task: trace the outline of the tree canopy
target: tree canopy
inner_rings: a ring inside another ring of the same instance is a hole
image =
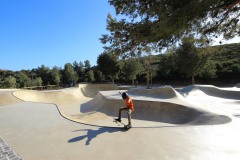
[[[183,47],[184,43],[181,43],[180,47],[173,47],[164,54],[150,55],[138,58],[131,58],[124,60],[120,60],[112,53],[102,53],[98,58],[98,64],[89,68],[81,62],[66,63],[63,68],[55,66],[50,68],[43,65],[39,67],[29,70],[13,71],[0,69],[0,88],[23,88],[25,87],[33,89],[41,89],[55,87],[57,88],[62,87],[67,87],[72,86],[72,79],[76,83],[86,82],[99,83],[99,82],[103,83],[108,82],[114,77],[117,83],[130,84],[129,77],[128,75],[132,74],[140,84],[146,84],[150,86],[151,82],[161,84],[168,84],[172,85],[177,84],[185,85],[190,84],[190,79],[186,77],[192,76],[191,73],[194,73],[196,83],[219,84],[230,84],[239,83],[240,79],[240,43],[215,46],[200,48],[194,48],[197,46],[189,45],[191,48]],[[130,61],[134,59],[139,62],[143,69],[139,74],[135,74],[136,72],[131,70],[136,66]],[[192,68],[194,72],[180,72],[184,65],[187,69],[182,69],[184,70],[188,71]],[[102,70],[109,69],[112,73],[108,75]],[[198,66],[201,64],[202,60],[207,61],[204,66]],[[124,71],[125,68],[132,73],[128,74]],[[204,55],[204,58],[202,54],[207,55],[207,60]],[[84,72],[88,69],[91,69],[87,72]],[[126,67],[129,65],[134,67]],[[176,55],[181,57],[175,57]],[[101,64],[103,68],[101,69]]]
[[[131,59],[127,61],[124,64],[123,71],[125,74],[126,78],[129,78],[127,79],[132,80],[132,85],[134,85],[134,80],[135,80],[137,75],[141,73],[143,71],[143,67],[142,64],[135,59]]]
[[[106,48],[113,50],[116,54],[124,56],[127,55],[131,55],[131,56],[143,53],[147,49],[152,48],[150,49],[160,50],[164,47],[170,46],[177,42],[182,38],[186,36],[193,35],[200,39],[207,39],[208,42],[212,37],[222,35],[226,39],[232,38],[236,35],[240,35],[240,25],[239,21],[240,11],[240,0],[186,0],[182,1],[176,0],[122,0],[118,1],[114,0],[109,0],[110,5],[114,6],[117,15],[121,15],[126,16],[126,19],[119,19],[114,18],[109,14],[107,18],[107,28],[111,33],[103,35],[100,39],[103,44],[107,44]]]
[[[206,55],[200,52],[199,51],[195,46],[193,42],[189,41],[184,41],[174,54],[175,62],[177,69],[181,73],[185,74],[188,77],[192,77],[192,84],[196,83],[194,77],[199,74],[199,73],[205,65],[207,61],[207,56],[209,55]]]
[[[101,54],[100,54],[97,59],[97,62],[99,70],[106,76],[108,77],[112,77],[111,78],[114,83],[114,80],[118,73],[119,69],[119,68],[116,56],[115,56],[111,53],[105,52]]]

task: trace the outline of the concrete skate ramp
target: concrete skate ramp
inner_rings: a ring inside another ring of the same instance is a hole
[[[127,93],[131,95],[136,95],[140,96],[156,98],[167,99],[177,97],[181,97],[181,95],[170,86],[164,86],[166,87],[162,87],[151,89],[130,89]]]
[[[139,90],[135,89],[127,91],[134,101],[135,110],[132,115],[133,127],[156,127],[178,125],[182,124],[191,125],[207,125],[222,124],[230,122],[231,120],[228,116],[212,113],[201,109],[201,107],[188,103],[180,94],[170,87],[164,87],[151,90]],[[113,121],[113,117],[117,117],[119,108],[125,106],[124,102],[119,94],[119,90],[107,91],[101,91],[92,99],[84,96],[79,88],[71,88],[67,89],[52,91],[37,91],[21,90],[13,93],[13,95],[25,101],[48,103],[52,103],[56,104],[62,116],[70,120],[81,123],[92,125],[110,127],[118,127]],[[123,113],[123,122],[127,124],[126,114]]]
[[[147,101],[133,100],[134,102],[135,110],[132,115],[133,120],[134,119],[147,121],[151,121],[167,123],[176,124],[184,124],[190,122],[194,120],[194,117],[197,117],[201,115],[201,112],[198,111],[187,107],[176,104],[163,102],[153,101]],[[125,105],[122,99],[110,99],[105,97],[101,91],[94,99],[81,106],[81,112],[86,114],[89,113],[91,114],[88,116],[92,116],[93,112],[97,113],[98,112],[105,114],[106,116],[117,117],[119,108],[125,106]],[[123,114],[123,118],[127,118],[127,114]],[[85,123],[89,123],[86,120]],[[93,122],[92,119],[91,122]]]
[[[181,93],[186,96],[190,94],[199,94],[199,96],[200,96],[204,94],[209,95],[207,96],[212,96],[222,98],[229,99],[240,100],[240,91],[235,90],[231,90],[223,89],[210,85],[191,85],[182,89],[180,92]]]
[[[182,96],[171,88],[163,88],[165,89],[147,90],[131,90],[127,93],[132,97],[134,103],[135,109],[132,115],[133,123],[134,127],[154,127],[168,125],[178,125],[182,124],[195,125],[207,125],[222,124],[226,123],[231,122],[231,118],[224,115],[220,115],[203,110],[198,107],[188,103],[177,96],[181,97]],[[106,120],[110,117],[117,117],[119,108],[125,106],[124,102],[119,95],[117,91],[108,91],[104,92],[99,92],[95,98],[88,102],[82,105],[80,110],[81,114],[75,116],[84,123],[95,125],[103,125],[102,121],[107,124]],[[171,99],[175,99],[176,102],[178,98],[178,103],[172,103]],[[125,123],[127,123],[126,119],[127,115],[122,116],[125,118]],[[151,99],[150,96],[155,97]],[[163,94],[165,90],[166,94]],[[163,99],[159,98],[163,96]],[[158,92],[161,90],[163,92]]]
[[[75,103],[78,104],[87,98],[83,96],[80,90],[75,88],[70,88],[72,89],[53,90],[49,91],[41,91],[25,90],[21,90],[14,92],[13,91],[13,95],[22,100],[26,101],[37,102],[48,103],[52,103],[56,104],[60,106],[67,106],[75,104]]]
[[[118,87],[114,84],[79,84],[79,87],[82,92],[83,95],[87,97],[91,97],[92,98],[96,96],[99,91],[117,90],[118,90]]]
[[[59,105],[69,106],[73,104],[74,103],[80,103],[83,101],[89,100],[89,97],[95,96],[99,91],[110,90],[115,90],[117,89],[116,85],[112,84],[78,84],[80,85],[76,88],[69,88],[58,90],[40,91],[24,90],[20,90],[16,92],[13,93],[13,95],[25,101],[40,102],[49,103],[53,103]]]
[[[16,91],[18,89],[0,89],[0,106],[5,105],[17,103],[22,101],[18,99],[12,95],[12,92]]]
[[[143,99],[151,101],[158,101],[172,103],[180,104],[181,105],[185,100],[185,98],[183,96],[170,86],[162,86],[157,88],[151,89],[131,89],[126,92],[133,97],[134,97],[135,100],[139,100]]]

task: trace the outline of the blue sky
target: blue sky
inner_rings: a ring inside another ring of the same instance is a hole
[[[89,60],[92,66],[96,64],[97,56],[103,52],[103,44],[100,43],[99,39],[102,34],[108,33],[106,29],[106,22],[107,14],[110,13],[115,17],[115,11],[113,7],[108,4],[108,0],[0,0],[0,69],[6,69],[15,71],[23,69],[32,69],[44,65],[50,68],[54,66],[62,67],[67,63],[79,62],[82,61]],[[239,42],[240,38],[236,40]]]
[[[76,60],[77,62],[89,60],[92,66],[96,64],[97,56],[103,52],[103,46],[99,40],[102,34],[107,33],[106,26],[106,20],[108,12],[115,16],[115,11],[113,7],[108,4],[108,0],[0,0],[0,57],[1,55],[0,69],[6,69],[14,71],[24,69],[31,69],[36,68],[42,65],[49,67],[57,66],[62,67],[67,63],[72,63]]]

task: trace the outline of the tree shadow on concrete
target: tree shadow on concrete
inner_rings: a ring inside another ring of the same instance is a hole
[[[98,135],[106,133],[122,132],[128,131],[123,128],[113,128],[101,127],[97,130],[87,129],[80,130],[76,130],[72,132],[87,131],[87,134],[86,135],[82,135],[71,139],[67,141],[69,142],[67,143],[71,143],[81,141],[85,139],[86,139],[86,145],[90,145],[90,144],[94,138],[96,138]]]

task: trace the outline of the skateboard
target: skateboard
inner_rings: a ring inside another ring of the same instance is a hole
[[[115,124],[119,124],[119,123],[123,125],[124,127],[123,128],[127,130],[128,130],[132,127],[129,127],[123,123],[118,121],[117,120],[113,118],[113,122],[117,123]]]

